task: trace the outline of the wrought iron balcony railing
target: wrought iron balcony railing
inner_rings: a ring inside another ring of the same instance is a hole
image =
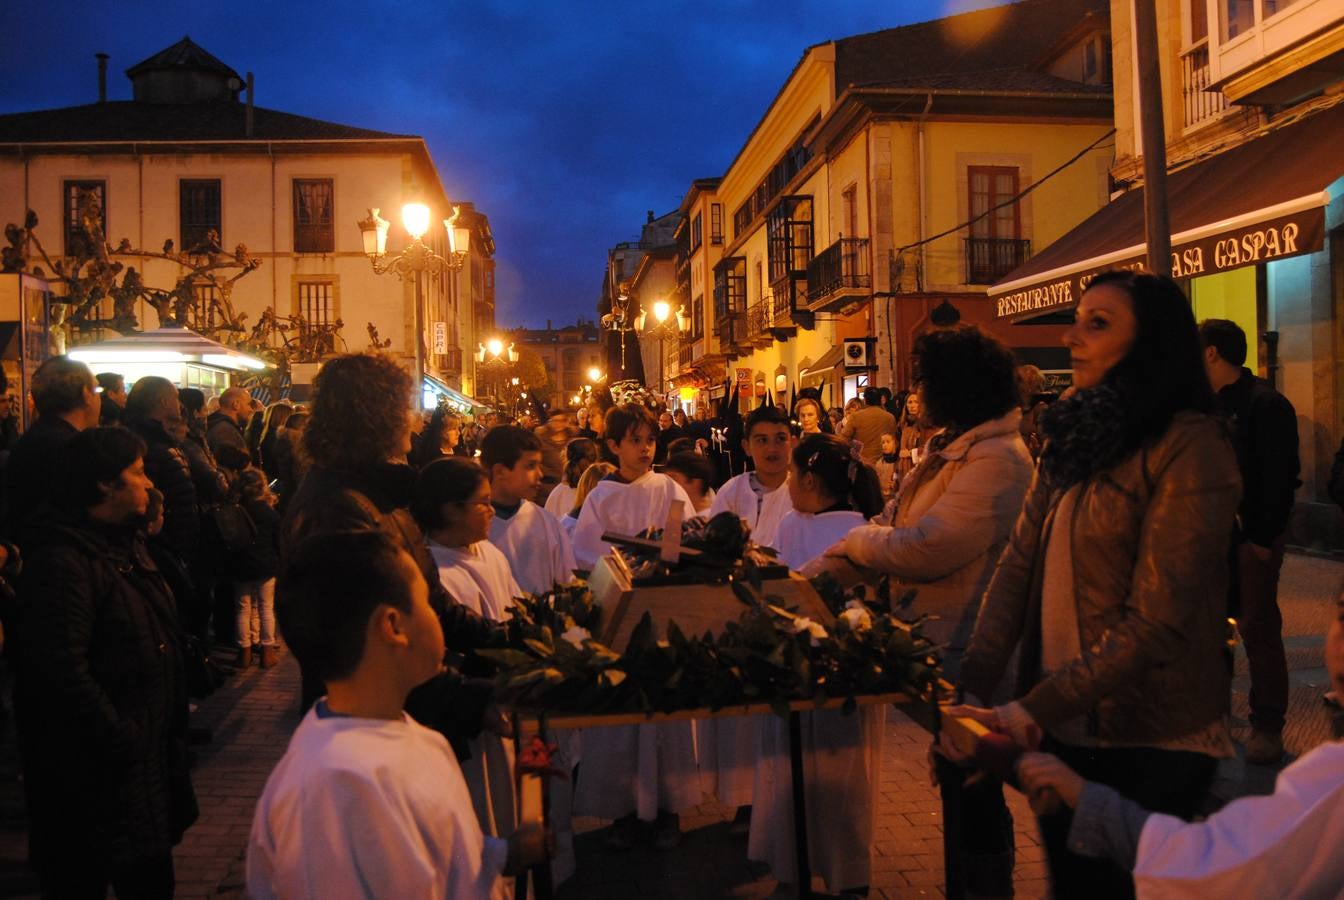
[[[1029,239],[979,238],[966,238],[967,284],[991,284],[1023,264],[1031,256],[1031,243]]]
[[[840,292],[868,290],[872,285],[871,264],[868,239],[842,237],[811,260],[807,270],[807,298],[810,305],[822,302]]]

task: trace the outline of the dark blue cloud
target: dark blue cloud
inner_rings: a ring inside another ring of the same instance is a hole
[[[6,31],[0,38],[0,112],[90,103],[96,96],[95,51],[111,53],[110,96],[130,97],[122,71],[187,34],[239,72],[255,72],[257,104],[352,125],[424,135],[450,196],[473,201],[490,216],[498,246],[498,317],[502,326],[593,314],[607,247],[637,237],[647,209],[662,213],[676,207],[693,178],[722,174],[808,45],[989,4],[990,0],[886,0],[832,0],[822,3],[734,0],[641,3],[537,2],[259,3],[249,0],[195,7],[177,2],[107,3],[102,0],[58,0],[6,10]]]

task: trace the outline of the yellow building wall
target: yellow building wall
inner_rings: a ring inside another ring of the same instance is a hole
[[[930,122],[926,127],[925,148],[929,237],[969,221],[968,169],[972,166],[1008,166],[1018,168],[1018,191],[1026,190],[1110,130],[1108,124],[1050,125],[1021,123]],[[1019,202],[1021,234],[1032,241],[1032,252],[1042,250],[1107,202],[1107,170],[1111,157],[1111,149],[1103,145],[1056,174]],[[969,231],[964,228],[927,244],[925,289],[937,291],[977,290],[984,287],[966,285],[965,240]],[[914,171],[906,182],[914,187]]]

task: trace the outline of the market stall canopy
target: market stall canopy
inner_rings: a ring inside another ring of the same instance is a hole
[[[1170,174],[1167,183],[1170,214],[1173,278],[1197,277],[1317,251],[1323,247],[1328,188],[1344,174],[1344,103],[1298,120],[1223,153]],[[1145,261],[1144,192],[1141,187],[1121,195],[988,290],[997,318],[1018,321],[1072,308],[1093,276],[1108,269],[1142,267]]]
[[[194,363],[215,368],[241,372],[271,369],[271,364],[177,325],[167,325],[154,330],[119,337],[73,348],[68,353],[69,357],[87,364],[96,371],[99,366],[122,364],[167,363]]]
[[[466,415],[472,414],[474,408],[479,410],[480,404],[435,377],[425,374],[423,378],[423,405],[425,409],[434,409],[440,401],[445,403],[459,414]]]

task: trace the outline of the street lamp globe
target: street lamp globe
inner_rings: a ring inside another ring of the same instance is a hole
[[[593,383],[596,383],[600,381],[602,376],[600,370],[595,366],[589,368],[587,373],[589,381]]]
[[[496,338],[487,341],[486,347],[490,354],[495,357],[499,357],[502,353],[504,349],[502,341]]]
[[[364,251],[366,255],[375,260],[386,253],[386,245],[390,222],[380,217],[380,208],[369,208],[367,217],[357,223],[361,231]]]
[[[668,318],[671,312],[670,304],[662,300],[654,302],[653,309],[655,318],[659,324],[664,323]]]
[[[415,240],[419,240],[427,231],[429,224],[430,212],[428,207],[421,203],[408,203],[402,208],[403,224],[407,231]]]
[[[443,220],[447,235],[450,253],[464,254],[469,253],[471,229],[463,224],[459,224],[460,211],[458,207],[453,206],[454,213],[452,217]]]

